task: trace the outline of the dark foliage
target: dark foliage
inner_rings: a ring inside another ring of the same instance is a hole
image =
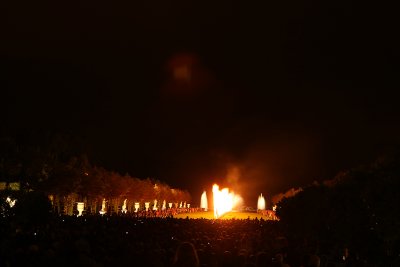
[[[23,224],[28,225],[32,225],[39,224],[48,220],[51,215],[52,206],[47,196],[40,192],[29,192],[22,195],[20,199],[16,202],[15,209],[15,214],[17,221]]]
[[[349,249],[353,257],[368,258],[373,261],[381,263],[383,259],[388,260],[399,253],[398,246],[400,239],[400,209],[397,203],[400,203],[400,197],[398,190],[400,183],[400,161],[397,155],[380,159],[370,166],[361,167],[341,173],[331,180],[320,184],[315,183],[293,197],[284,199],[279,203],[278,215],[281,219],[282,224],[289,236],[293,238],[305,238],[318,245],[317,247],[323,250],[325,246],[337,246],[340,250]]]

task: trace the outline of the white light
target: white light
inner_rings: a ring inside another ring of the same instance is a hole
[[[258,211],[259,210],[265,210],[265,207],[266,205],[264,196],[261,193],[258,199],[257,206]]]
[[[6,200],[7,203],[9,204],[10,208],[14,207],[17,200],[16,199],[12,200],[10,197],[7,197]]]
[[[126,213],[125,214],[127,213],[127,208],[126,210],[127,204],[127,199],[125,199],[122,207],[122,213]]]
[[[207,211],[208,209],[208,202],[207,198],[206,191],[204,191],[201,196],[201,203],[200,208],[203,209],[205,210],[203,211]]]
[[[78,214],[77,216],[80,217],[78,216],[82,216],[82,212],[84,211],[84,202],[77,202],[77,206]]]
[[[103,199],[102,204],[102,209],[98,212],[102,215],[106,214],[107,210],[106,212],[106,201],[107,200]]]
[[[135,202],[134,206],[135,208],[135,213],[137,213],[140,206],[140,203],[139,202]]]

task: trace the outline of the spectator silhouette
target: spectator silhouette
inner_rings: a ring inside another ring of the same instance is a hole
[[[319,256],[318,256],[314,254],[308,254],[310,255],[305,255],[304,260],[304,267],[320,267],[320,260]]]
[[[177,249],[175,255],[173,265],[175,267],[199,267],[199,261],[197,253],[193,244],[189,242],[185,242],[181,244],[180,244]]]

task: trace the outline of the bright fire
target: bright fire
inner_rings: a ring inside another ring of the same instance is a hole
[[[241,200],[241,198],[239,195],[235,195],[233,192],[229,192],[229,188],[224,188],[221,190],[219,190],[219,186],[215,183],[213,186],[213,195],[214,213],[214,217],[217,218],[221,217],[224,214],[230,211],[237,205],[238,205]]]

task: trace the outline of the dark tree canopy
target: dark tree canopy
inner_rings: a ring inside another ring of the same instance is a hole
[[[328,243],[339,245],[365,257],[373,258],[377,261],[384,256],[391,256],[393,247],[398,246],[400,239],[400,208],[398,204],[400,200],[398,189],[400,185],[400,157],[397,155],[381,158],[373,164],[353,169],[339,174],[333,179],[320,184],[316,183],[305,188],[293,197],[283,199],[278,205],[278,215],[281,219],[282,225],[291,236],[296,238],[305,237],[322,245]]]

